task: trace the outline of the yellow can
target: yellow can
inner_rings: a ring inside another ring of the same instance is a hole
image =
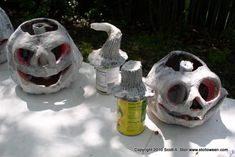
[[[145,98],[141,100],[132,102],[133,101],[129,101],[122,99],[118,98],[117,101],[118,111],[117,126],[117,130],[121,133],[125,135],[137,135],[143,132],[145,127],[144,128],[144,123],[146,111],[146,105],[147,103]]]

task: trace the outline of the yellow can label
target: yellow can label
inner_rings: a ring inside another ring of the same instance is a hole
[[[144,123],[146,111],[146,103],[147,105],[146,99],[134,102],[130,102],[122,99],[117,99],[118,113],[117,127],[118,131],[125,135],[136,135],[141,133],[144,129]]]

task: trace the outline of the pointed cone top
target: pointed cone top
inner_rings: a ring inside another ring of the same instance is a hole
[[[111,68],[117,67],[122,65],[128,57],[126,53],[124,51],[120,50],[121,39],[122,35],[121,31],[116,27],[108,23],[92,23],[91,26],[92,29],[99,31],[103,31],[107,32],[108,36],[107,40],[106,41],[100,49],[96,50],[95,50],[89,55],[88,59],[90,63],[96,67]]]

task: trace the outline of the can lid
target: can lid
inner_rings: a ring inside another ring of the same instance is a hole
[[[133,101],[141,99],[145,97],[149,97],[154,96],[154,93],[151,88],[144,84],[142,77],[142,66],[140,61],[136,61],[130,60],[123,65],[121,69],[121,83],[117,85],[112,88],[112,92],[115,96],[115,97],[124,99],[128,100]]]
[[[92,23],[91,26],[92,29],[99,31],[103,31],[107,32],[108,36],[107,40],[106,41],[100,49],[94,50],[89,54],[88,59],[90,63],[91,64],[96,67],[107,68],[112,68],[120,66],[125,62],[128,57],[125,51],[120,50],[121,39],[122,35],[121,31],[116,27],[114,25],[107,23]]]

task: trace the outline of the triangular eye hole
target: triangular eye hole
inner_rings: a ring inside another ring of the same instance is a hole
[[[56,59],[56,62],[61,56],[61,46],[59,46],[55,47],[52,51],[52,52],[54,55]]]
[[[60,60],[63,56],[67,55],[70,51],[70,46],[66,43],[64,43],[52,49],[51,51],[54,55],[56,59],[56,61]]]
[[[199,86],[199,89],[198,89],[201,96],[205,101],[209,101],[212,100],[218,96],[219,92],[220,88],[219,90],[219,86],[218,82],[212,79],[204,79]]]
[[[20,64],[29,65],[30,61],[30,60],[32,57],[34,53],[35,52],[25,49],[21,48],[17,50],[16,55],[17,59]]]

